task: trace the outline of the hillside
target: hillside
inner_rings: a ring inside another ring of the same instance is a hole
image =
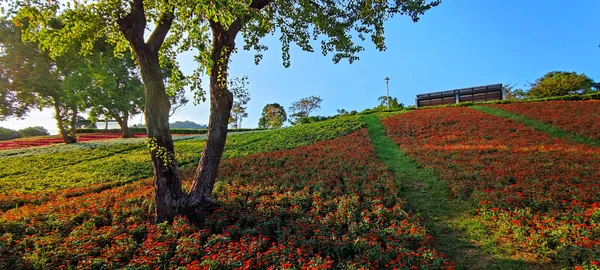
[[[350,116],[288,128],[229,136],[215,191],[216,207],[203,221],[190,221],[182,217],[171,224],[152,224],[153,196],[152,170],[146,146],[142,142],[82,144],[0,151],[0,269],[77,267],[86,268],[254,268],[321,268],[482,269],[556,269],[564,267],[597,268],[600,260],[600,108],[598,100],[586,101],[557,101],[424,109],[391,113]],[[198,162],[204,139],[197,136],[180,137],[175,143],[177,159],[187,180],[194,175],[193,166]]]

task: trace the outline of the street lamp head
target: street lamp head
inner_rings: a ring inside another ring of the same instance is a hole
[[[388,83],[390,79],[388,78],[390,77],[387,77],[383,80],[387,81],[385,82]]]

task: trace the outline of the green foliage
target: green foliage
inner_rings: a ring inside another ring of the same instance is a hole
[[[330,116],[310,116],[308,117],[299,118],[296,122],[297,125],[305,124],[323,121],[334,118]]]
[[[400,110],[404,109],[404,105],[403,103],[399,103],[397,98],[395,97],[389,97],[389,101],[390,105],[389,109],[388,109],[387,104],[387,96],[382,96],[377,99],[380,103],[380,105],[379,105],[372,110],[380,111],[382,110]]]
[[[93,83],[87,90],[87,96],[85,100],[86,106],[90,108],[89,115],[93,122],[105,119],[114,119],[121,125],[126,124],[128,119],[133,116],[141,113],[145,101],[143,85],[137,73],[137,68],[130,53],[126,53],[122,58],[115,57],[115,49],[113,45],[98,41],[95,45],[93,54],[84,58],[85,62],[88,66],[90,79]]]
[[[19,132],[18,132],[14,130],[2,127],[0,127],[0,141],[7,140],[11,140],[17,138],[21,137],[20,136]]]
[[[507,85],[503,86],[506,96],[506,98],[507,100],[511,100],[515,99],[520,100],[524,99],[528,96],[526,91],[520,88],[515,88],[515,85]]]
[[[45,136],[50,134],[48,132],[44,127],[40,126],[37,126],[33,127],[28,127],[24,129],[19,130],[18,132],[21,137],[41,136]]]
[[[285,110],[282,106],[277,103],[267,104],[263,109],[261,117],[259,120],[258,126],[261,128],[280,128],[287,119],[287,115]]]
[[[594,81],[584,74],[578,74],[575,72],[566,72],[554,71],[548,73],[531,84],[531,88],[527,94],[535,98],[543,98],[548,97],[590,93],[594,85]]]

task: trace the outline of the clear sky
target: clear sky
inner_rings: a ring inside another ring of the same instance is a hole
[[[360,60],[350,65],[346,60],[336,65],[315,46],[315,53],[307,53],[293,47],[290,68],[283,68],[278,36],[267,36],[262,42],[270,47],[259,66],[254,65],[253,53],[241,50],[242,40],[238,41],[239,53],[233,56],[230,71],[233,76],[249,76],[251,99],[248,105],[248,117],[243,122],[243,127],[256,127],[264,105],[268,103],[279,103],[287,109],[292,102],[311,95],[318,95],[323,99],[322,106],[314,115],[334,115],[337,109],[356,110],[360,111],[377,105],[377,98],[385,94],[385,76],[390,78],[389,86],[390,94],[406,105],[413,105],[415,94],[496,83],[515,84],[522,87],[548,72],[556,70],[583,73],[600,82],[600,24],[597,15],[600,10],[600,1],[517,0],[495,1],[461,0],[443,0],[442,4],[426,13],[417,24],[407,18],[398,16],[387,22],[385,31],[387,51],[378,52],[371,43],[365,43],[366,50],[360,54]],[[41,125],[52,131],[56,132],[56,125],[50,110],[32,112],[25,120],[0,122],[0,126],[18,129],[28,126]],[[198,123],[208,123],[209,102],[196,106],[191,103],[172,116],[172,121],[189,120]],[[190,71],[196,66],[192,59],[184,56],[182,62],[183,71]],[[141,123],[141,115],[132,119],[131,124]],[[205,89],[209,78],[204,78]]]

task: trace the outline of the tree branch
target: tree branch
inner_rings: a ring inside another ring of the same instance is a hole
[[[227,31],[228,36],[234,36],[238,33],[249,18],[248,19],[248,16],[244,17],[238,18],[232,23]],[[267,6],[271,1],[272,0],[253,0],[251,4],[250,3],[250,7],[256,9],[256,10],[260,10]]]
[[[174,8],[171,8],[169,11],[162,14],[158,23],[158,24],[154,30],[146,43],[152,52],[158,52],[164,41],[172,25],[174,18]]]
[[[131,44],[137,44],[135,45],[143,44],[143,39],[144,33],[146,26],[146,20],[144,8],[142,0],[133,0],[131,3],[131,12],[124,17],[117,20],[119,26],[119,30],[121,31]]]

